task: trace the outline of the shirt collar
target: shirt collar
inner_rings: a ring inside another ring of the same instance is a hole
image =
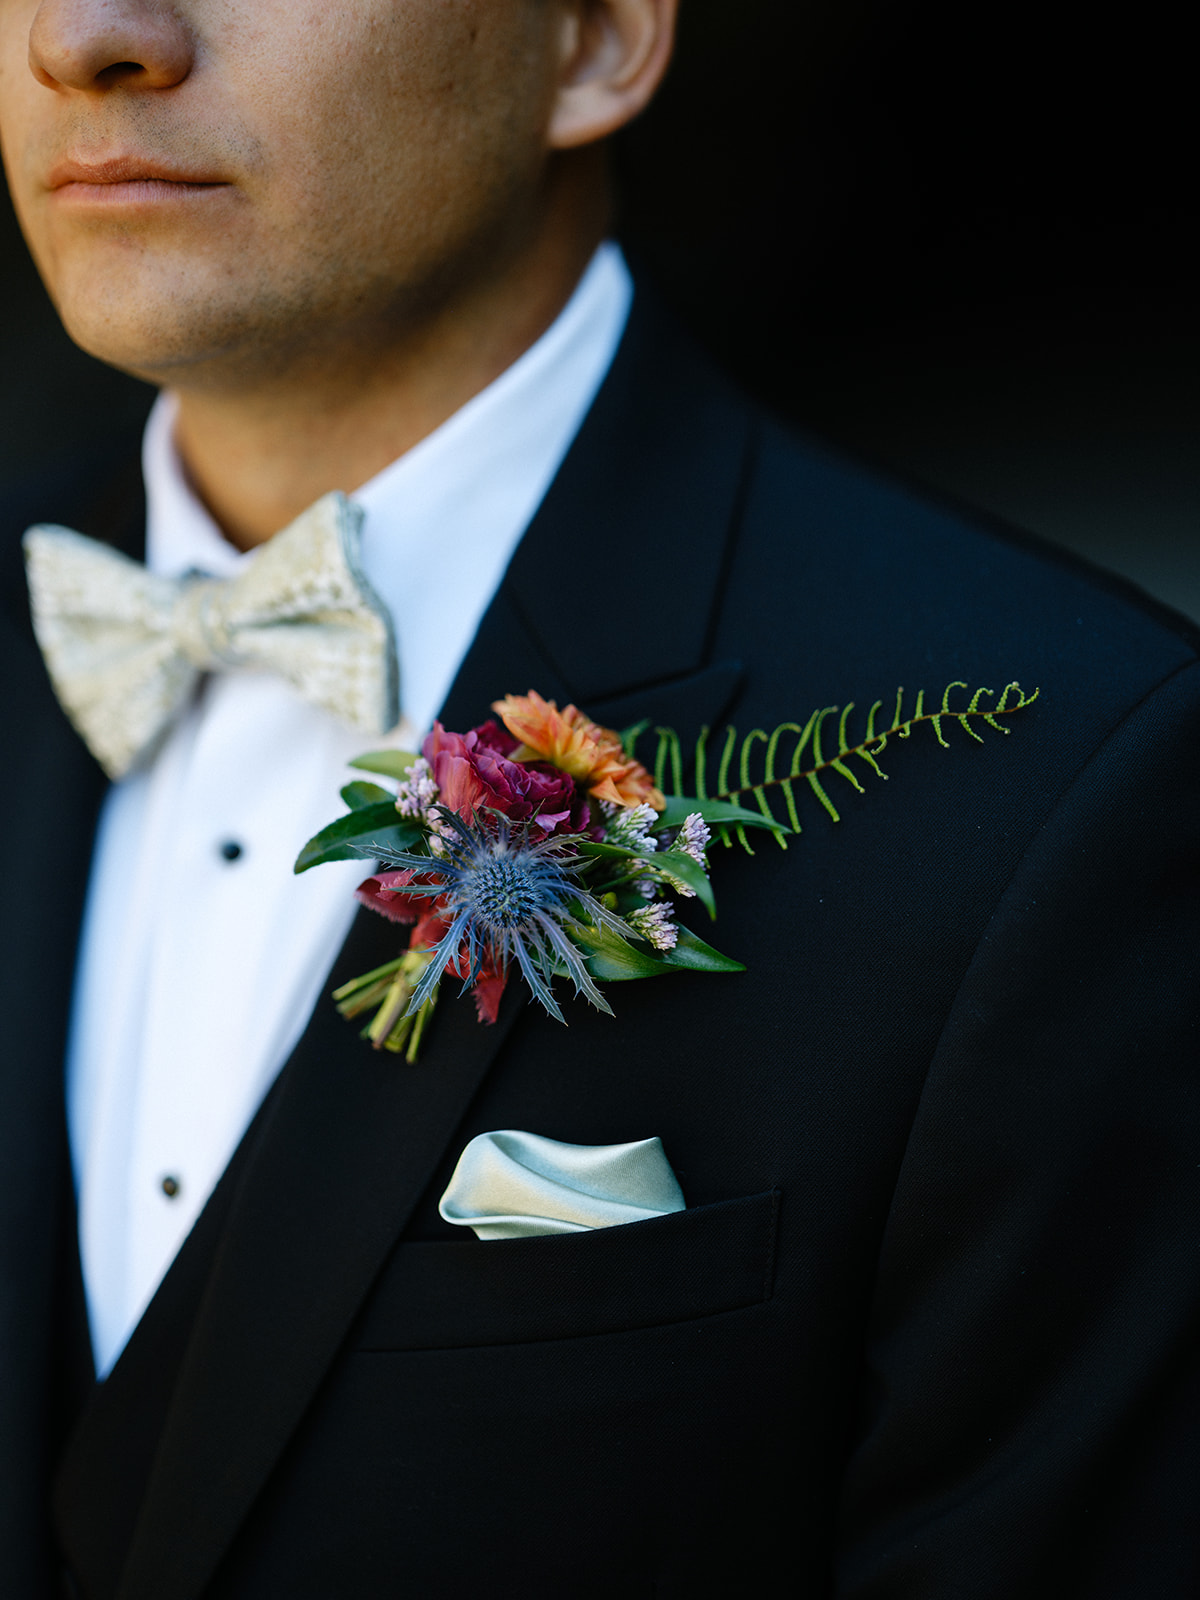
[[[548,330],[510,367],[427,437],[352,494],[365,513],[361,558],[368,580],[393,614],[400,660],[401,696],[406,716],[418,729],[430,725],[518,542],[540,503],[608,371],[628,318],[633,285],[619,248],[609,241],[598,249],[566,306]],[[188,483],[172,441],[175,399],[164,392],[152,410],[144,437],[143,462],[147,493],[147,565],[155,572],[177,576],[192,569],[226,577],[252,558],[228,544]]]

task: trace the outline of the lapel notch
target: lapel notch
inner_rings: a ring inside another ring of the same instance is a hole
[[[446,706],[447,725],[466,727],[478,721],[496,696],[537,688],[545,697],[571,698],[592,716],[623,700],[633,707],[652,693],[666,703],[681,703],[672,686],[710,667],[709,646],[756,443],[756,424],[750,406],[714,372],[648,292],[639,286],[622,346],[583,426],[510,564],[499,593],[454,684]],[[638,709],[630,720],[657,713]]]

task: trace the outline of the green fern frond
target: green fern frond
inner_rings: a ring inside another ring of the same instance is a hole
[[[909,739],[916,727],[929,722],[941,747],[950,747],[942,724],[957,723],[973,741],[985,743],[976,725],[982,721],[1006,735],[1011,731],[1001,720],[1035,702],[1040,691],[1025,694],[1016,682],[1009,683],[999,695],[984,686],[971,692],[968,684],[958,679],[946,685],[936,710],[926,710],[924,690],[917,693],[911,712],[905,715],[905,689],[898,689],[889,725],[878,726],[883,700],[876,700],[869,709],[862,738],[853,740],[851,718],[855,703],[815,709],[804,724],[784,721],[770,732],[757,727],[740,739],[735,727],[728,726],[717,762],[715,786],[709,784],[709,727],[702,728],[694,752],[693,789],[698,798],[747,805],[749,796],[765,818],[780,824],[779,800],[792,832],[802,831],[795,787],[803,782],[835,823],[841,817],[822,779],[834,772],[860,794],[866,790],[849,762],[856,759],[882,780],[888,778],[878,761],[892,738]],[[656,785],[670,795],[682,795],[683,751],[675,730],[659,727],[654,771]],[[718,826],[716,835],[727,847],[736,841],[753,854],[744,824]],[[827,722],[837,716],[836,752],[828,752]],[[970,695],[966,705],[951,706],[951,694],[960,689]],[[796,741],[785,764],[784,742],[791,736]],[[786,835],[773,833],[781,848],[787,849]]]
[[[673,728],[656,727],[655,731],[659,738],[654,779],[656,787],[665,793],[682,794],[682,754],[680,740]],[[669,760],[670,766],[670,779],[668,782],[666,769]]]

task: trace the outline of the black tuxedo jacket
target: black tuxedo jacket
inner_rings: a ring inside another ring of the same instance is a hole
[[[511,991],[496,1027],[477,1026],[470,1000],[444,1002],[419,1066],[372,1053],[324,1001],[111,1376],[90,1384],[63,1121],[62,1060],[74,952],[102,776],[55,706],[31,636],[17,545],[26,522],[59,518],[136,546],[140,513],[90,469],[6,502],[2,590],[3,904],[0,1123],[0,1592],[14,1600],[356,1600],[776,1594],[1007,1600],[1022,1594],[1182,1598],[1200,1586],[1193,1508],[1200,1457],[1200,1085],[1196,1045],[1200,688],[1196,631],[1117,582],[920,501],[783,432],[720,381],[653,309],[640,301],[613,371],[492,604],[443,712],[449,726],[469,726],[506,690],[571,698],[605,721],[770,728],[813,707],[1018,679],[1042,698],[979,746],[951,725],[944,751],[927,726],[886,752],[887,781],[839,791],[840,824],[802,797],[802,836],[714,854],[719,946],[746,961],[745,975],[676,977],[611,989],[615,1021],[572,1003],[565,1031]],[[463,1145],[479,1131],[512,1127],[589,1145],[660,1135],[687,1198],[683,1214],[582,1235],[481,1243],[442,1222],[435,1207]],[[364,910],[329,985],[394,955],[396,929]]]

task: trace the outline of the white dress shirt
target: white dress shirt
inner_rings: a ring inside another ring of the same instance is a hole
[[[100,1376],[110,1370],[312,1013],[357,907],[352,895],[365,864],[337,862],[296,878],[291,863],[303,842],[339,813],[351,756],[390,743],[409,747],[429,728],[511,558],[608,370],[627,319],[632,287],[620,252],[602,245],[558,320],[515,364],[433,433],[353,494],[365,513],[361,558],[368,580],[394,614],[403,722],[391,736],[374,741],[306,703],[283,681],[249,672],[210,675],[150,766],[113,785],[102,811],[90,878],[73,1002],[67,1069],[68,1120],[79,1210],[81,1256],[95,1358]],[[228,575],[253,558],[229,546],[186,483],[172,444],[173,404],[160,396],[146,429],[147,564],[155,573]],[[496,683],[497,696],[531,686]]]

